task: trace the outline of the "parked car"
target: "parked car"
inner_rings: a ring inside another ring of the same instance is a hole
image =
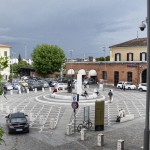
[[[118,88],[122,89],[124,84],[125,88],[126,89],[130,90],[133,89],[135,90],[136,89],[136,85],[135,85],[131,82],[129,82],[119,81],[117,85],[117,89]]]
[[[55,80],[51,82],[50,87],[54,87],[58,82],[59,81],[55,81]]]
[[[19,84],[24,87],[28,87],[28,83],[24,81],[19,81]]]
[[[13,89],[16,90],[18,89],[19,82],[12,82]]]
[[[138,86],[138,90],[141,91],[146,91],[147,89],[147,83],[140,83]]]
[[[124,81],[119,81],[117,85],[118,86],[116,87],[121,89],[124,83]]]
[[[135,90],[136,89],[136,85],[135,85],[131,82],[125,82],[125,89],[131,90]]]
[[[68,85],[67,83],[57,83],[57,85],[56,83],[54,87],[59,90],[67,89]]]
[[[34,91],[36,87],[37,90],[42,90],[43,86],[44,85],[39,82],[35,81],[34,82],[30,82],[28,83],[28,87],[30,91]]]
[[[84,80],[83,83],[85,85],[90,84],[94,84],[95,82],[93,78],[88,78]]]
[[[11,113],[5,117],[6,119],[6,123],[8,130],[9,135],[11,133],[20,132],[24,132],[29,133],[29,125],[28,121],[26,117],[28,116],[21,112],[14,112],[16,113]]]
[[[44,80],[38,80],[39,83],[40,81],[41,85],[42,83],[44,88],[48,88],[49,86],[48,82]]]
[[[10,82],[6,82],[5,84],[4,82],[4,88],[8,91],[13,90],[13,86]]]

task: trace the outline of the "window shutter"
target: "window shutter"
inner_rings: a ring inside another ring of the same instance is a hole
[[[147,61],[147,53],[145,53],[145,61]]]
[[[121,61],[121,54],[119,52],[119,61]]]
[[[129,61],[129,53],[127,53],[127,61]]]
[[[131,53],[131,61],[133,61],[133,53]]]
[[[140,61],[142,61],[142,53],[140,53]]]
[[[117,61],[117,54],[115,52],[115,61]]]

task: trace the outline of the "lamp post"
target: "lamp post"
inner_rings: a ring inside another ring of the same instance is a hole
[[[106,83],[106,56],[105,57],[106,47],[103,47],[103,51],[104,51],[104,63],[105,63],[105,66],[104,66],[104,80],[105,80],[105,83]],[[106,85],[106,84],[105,84]]]
[[[73,50],[70,50],[70,57],[71,65],[70,63],[71,71],[71,94],[72,92],[72,85],[73,75],[72,62],[72,56]]]
[[[12,59],[11,63],[12,67],[11,73],[12,83],[13,81],[13,67],[14,61],[13,63],[14,54],[16,53],[12,52]]]
[[[146,21],[147,25],[147,85],[146,100],[146,110],[145,121],[144,136],[144,150],[149,150],[149,106],[150,102],[149,104],[150,100],[150,13],[149,15],[150,7],[150,0],[147,0],[147,17]],[[142,20],[142,23],[139,28],[141,29],[142,32],[144,30],[146,26],[143,22]]]

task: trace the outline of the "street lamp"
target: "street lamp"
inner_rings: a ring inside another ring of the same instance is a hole
[[[12,52],[12,54],[11,58],[12,56],[11,61],[12,59],[11,63],[12,67],[11,73],[12,83],[13,81],[13,69],[14,59],[13,61],[14,57],[14,54],[16,53]]]
[[[106,74],[106,54],[105,56],[106,51],[106,47],[103,47],[104,55],[104,64],[105,62],[104,71],[104,78],[106,84],[107,75]]]
[[[150,7],[150,1],[148,0],[147,1],[147,16],[146,20],[147,26],[147,85],[146,100],[146,109],[145,122],[144,137],[144,150],[149,150],[149,106],[150,102],[149,104],[150,100],[150,13],[149,15]],[[145,26],[144,21],[142,21],[142,23],[139,27],[142,32],[145,29],[146,25]]]
[[[73,75],[72,62],[72,56],[73,50],[68,51],[70,52],[70,60],[71,64],[70,62],[71,72],[71,94],[72,92],[72,85]]]

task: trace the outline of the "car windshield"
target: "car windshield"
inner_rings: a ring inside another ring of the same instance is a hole
[[[24,118],[20,117],[22,118],[13,118],[11,119],[11,123],[17,123],[15,122],[22,123],[26,122],[26,118]]]

